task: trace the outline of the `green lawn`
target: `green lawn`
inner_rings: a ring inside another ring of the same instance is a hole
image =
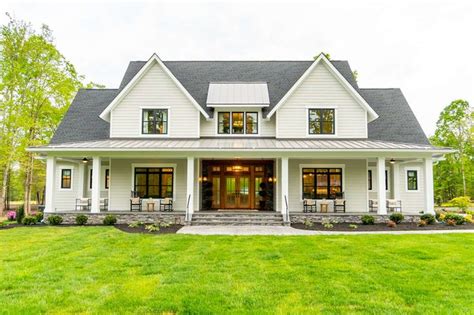
[[[111,227],[39,228],[17,228],[0,231],[0,313],[113,313],[251,313],[366,313],[425,314],[442,313],[461,314],[474,313],[474,234],[419,235],[400,235],[260,237],[243,236],[235,237],[127,234]]]

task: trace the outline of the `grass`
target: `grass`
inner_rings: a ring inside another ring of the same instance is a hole
[[[45,227],[41,228],[17,228],[0,231],[0,313],[189,313],[253,313],[263,314],[286,313],[312,313],[431,314],[440,313],[461,314],[474,313],[473,303],[474,297],[474,234],[416,235],[300,236],[291,237],[249,236],[203,236],[126,234],[112,227]]]

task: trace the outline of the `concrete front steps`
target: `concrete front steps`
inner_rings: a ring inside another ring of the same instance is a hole
[[[283,226],[284,222],[281,213],[273,212],[251,212],[247,211],[235,212],[227,212],[229,211],[222,212],[216,211],[214,212],[195,212],[192,217],[191,225],[226,225],[237,226],[252,225],[265,226],[274,225]]]

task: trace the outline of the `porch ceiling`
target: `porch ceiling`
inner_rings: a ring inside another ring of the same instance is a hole
[[[398,151],[436,153],[449,153],[453,151],[448,148],[435,147],[430,145],[412,144],[363,139],[286,139],[264,138],[212,138],[190,139],[171,139],[112,139],[92,141],[75,142],[60,144],[51,144],[46,146],[29,148],[30,151],[39,152],[66,151],[169,151],[211,151],[215,150],[234,151],[299,151],[303,152],[318,151]]]

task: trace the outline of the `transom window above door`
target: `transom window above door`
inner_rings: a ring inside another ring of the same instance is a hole
[[[218,134],[235,134],[239,135],[246,134],[258,134],[258,112],[218,112]]]
[[[168,134],[168,109],[142,109],[142,134]]]
[[[313,108],[308,110],[308,134],[313,135],[335,135],[335,109],[329,109]]]

